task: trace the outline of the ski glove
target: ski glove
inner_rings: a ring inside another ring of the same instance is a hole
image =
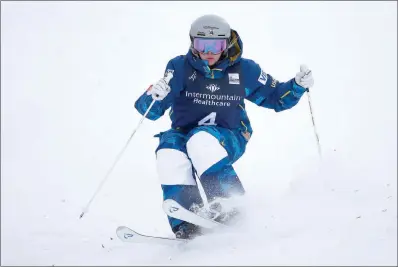
[[[168,94],[171,90],[170,86],[167,84],[166,79],[167,78],[163,78],[149,88],[147,92],[148,95],[152,95],[152,98],[155,100],[163,100]]]
[[[313,76],[312,75],[312,71],[305,65],[301,65],[300,68],[300,72],[297,73],[295,77],[295,82],[300,86],[304,88],[309,88],[313,86],[314,82]]]

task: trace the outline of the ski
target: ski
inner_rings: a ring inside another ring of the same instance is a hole
[[[180,244],[187,243],[187,240],[172,238],[163,237],[157,236],[151,236],[140,234],[125,226],[119,226],[116,231],[116,233],[119,239],[125,242],[136,243],[158,244],[171,246]]]
[[[199,226],[205,228],[209,229],[213,229],[221,227],[229,227],[224,224],[202,216],[184,208],[179,203],[174,200],[170,199],[166,199],[163,203],[163,209],[168,216],[188,222]],[[116,234],[121,241],[133,243],[139,243],[156,244],[167,245],[172,246],[186,243],[190,240],[156,236],[144,235],[137,232],[125,226],[119,226],[116,230]]]
[[[208,218],[203,217],[182,207],[179,203],[174,200],[170,199],[166,199],[163,203],[163,209],[166,214],[171,217],[185,221],[199,226],[205,228],[209,229],[213,229],[219,227],[228,227],[224,224],[220,223]]]

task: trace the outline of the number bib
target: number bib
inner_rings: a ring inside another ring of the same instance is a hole
[[[173,123],[171,127],[175,128],[179,127],[185,129],[190,129],[196,126],[205,125],[217,125],[225,128],[232,129],[240,127],[241,114],[244,106],[245,90],[241,74],[241,69],[239,63],[231,67],[225,72],[224,77],[217,79],[210,79],[206,78],[199,72],[194,70],[187,62],[185,68],[189,71],[186,71],[185,87],[176,98],[172,106],[171,117]]]

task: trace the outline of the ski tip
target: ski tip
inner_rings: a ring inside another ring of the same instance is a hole
[[[134,237],[134,233],[130,231],[127,227],[123,226],[118,226],[116,230],[116,234],[119,239],[125,241],[123,240],[128,240],[130,238]]]
[[[117,233],[122,233],[126,232],[131,233],[137,235],[141,235],[141,234],[135,231],[128,227],[124,226],[118,226],[116,230]]]
[[[170,205],[177,206],[181,206],[178,202],[172,199],[167,199],[163,201],[163,207],[168,206],[172,206]]]
[[[164,200],[162,205],[163,209],[164,209],[169,206],[173,203],[173,200],[169,199],[165,199],[167,200]]]
[[[169,215],[183,208],[179,203],[174,200],[170,199],[165,199],[167,200],[164,200],[162,207],[165,212]]]
[[[118,226],[116,230],[117,231],[121,231],[126,229],[128,227],[122,226]]]
[[[172,199],[166,199],[162,202],[165,203],[173,203],[176,201]]]

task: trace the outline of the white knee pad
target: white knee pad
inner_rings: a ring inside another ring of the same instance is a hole
[[[196,185],[196,181],[193,177],[192,170],[192,165],[186,154],[178,150],[174,149],[159,149],[157,152],[157,170],[161,185]]]
[[[186,145],[188,154],[191,160],[194,167],[198,173],[199,177],[208,169],[213,165],[222,159],[228,156],[227,152],[224,148],[215,137],[208,133],[204,131],[200,131],[192,136],[188,141]]]

